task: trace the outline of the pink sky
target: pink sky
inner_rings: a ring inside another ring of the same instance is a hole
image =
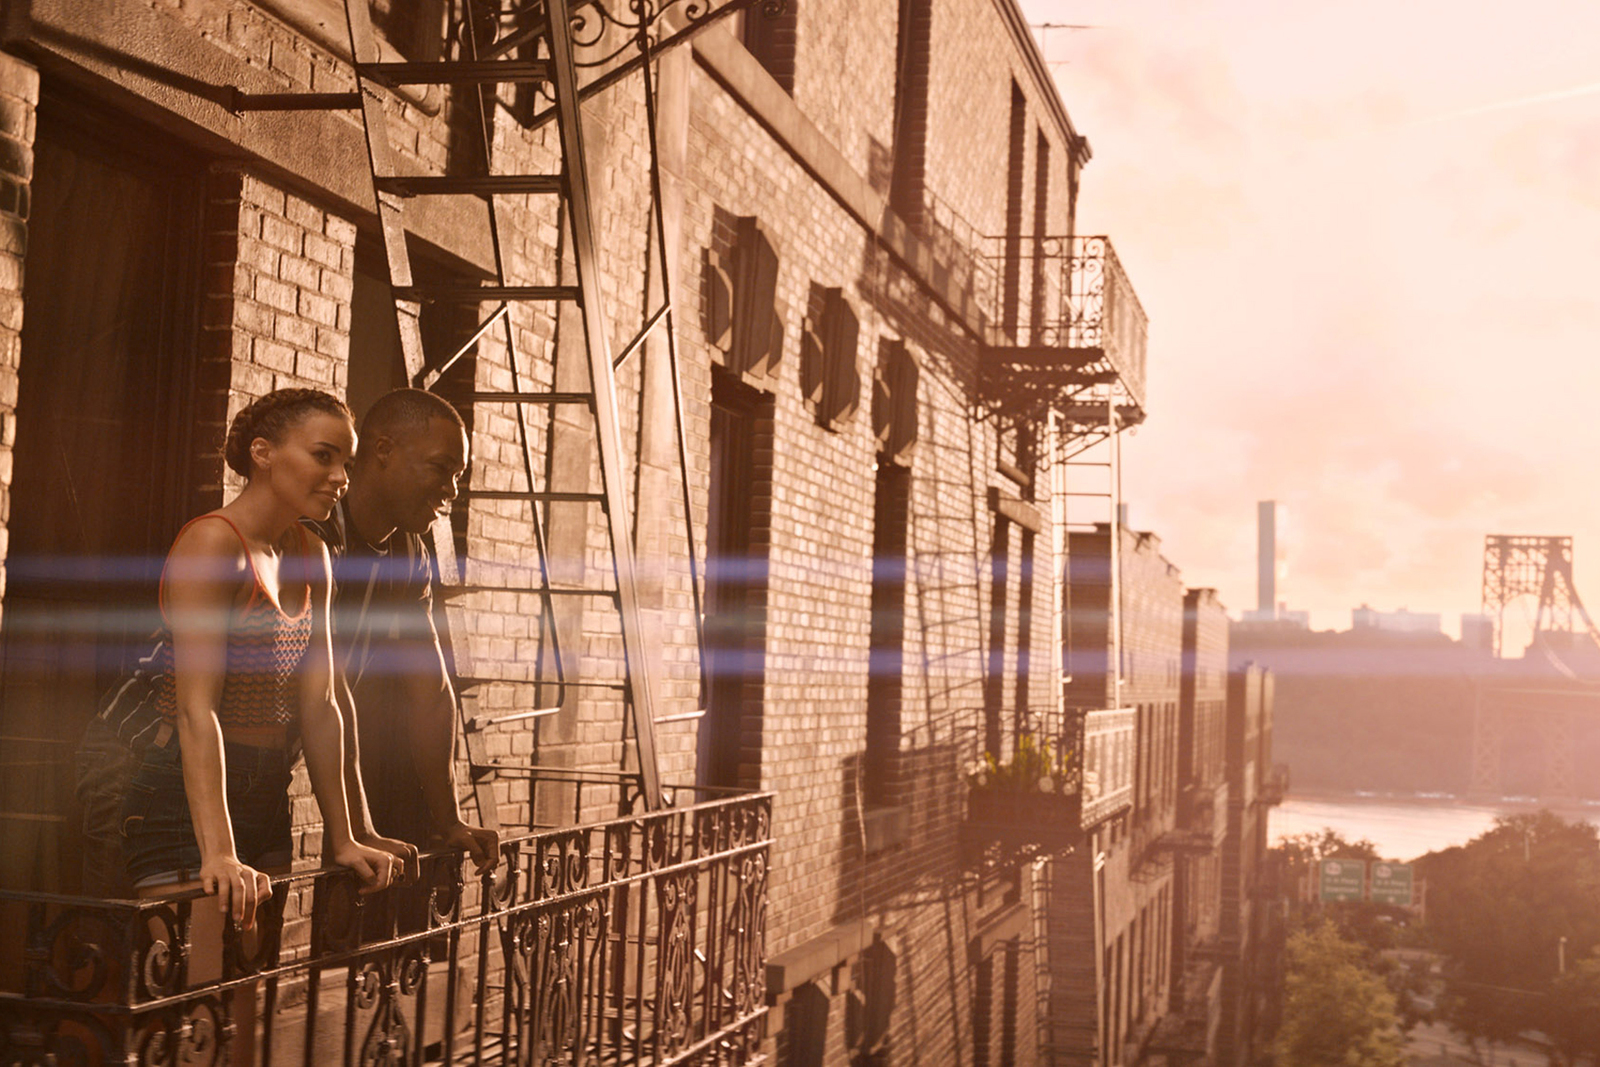
[[[1125,490],[1134,526],[1155,530],[1190,585],[1215,585],[1233,612],[1254,606],[1254,501],[1271,497],[1287,502],[1293,520],[1288,598],[1320,627],[1346,628],[1354,605],[1442,612],[1452,634],[1459,612],[1478,610],[1482,539],[1489,532],[1574,535],[1577,588],[1600,610],[1600,495],[1590,490],[1600,448],[1600,3],[1532,2],[1148,0],[1022,0],[1031,22],[1090,23],[1100,28],[1040,34],[1071,116],[1095,149],[1080,197],[1079,232],[1110,234],[1150,317],[1149,420],[1125,446]]]

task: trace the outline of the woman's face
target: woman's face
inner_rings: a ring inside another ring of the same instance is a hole
[[[341,416],[315,410],[286,431],[279,442],[257,439],[255,452],[261,475],[265,474],[274,493],[300,515],[319,520],[326,519],[346,490],[348,483],[348,464],[355,450],[356,436],[351,421]]]

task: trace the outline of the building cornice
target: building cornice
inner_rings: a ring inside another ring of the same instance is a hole
[[[1091,159],[1092,153],[1088,140],[1076,131],[1044,57],[1017,0],[993,0],[996,9],[1013,39],[1024,65],[1032,77],[1044,105],[1070,149],[1074,163],[1080,167]]]

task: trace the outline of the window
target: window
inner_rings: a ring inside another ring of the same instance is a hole
[[[792,95],[795,87],[798,0],[785,0],[782,11],[775,15],[763,14],[759,4],[752,5],[741,13],[740,36],[745,46],[785,92]]]
[[[822,1067],[825,1061],[827,1030],[830,1005],[828,997],[815,982],[807,982],[794,992],[786,1008],[782,1033],[785,1046],[781,1062],[793,1067]]]
[[[1011,522],[995,511],[990,557],[991,591],[989,610],[989,649],[988,666],[984,682],[984,715],[986,751],[1000,758],[1003,744],[1002,717],[1005,699],[1010,577],[1010,548]]]
[[[1034,567],[1036,550],[1036,534],[1025,527],[1020,528],[1020,569],[1018,585],[1015,673],[1015,714],[1016,730],[1021,731],[1031,729],[1030,675],[1032,668],[1031,655],[1033,636]]]
[[[976,963],[974,979],[974,1000],[972,1025],[973,1041],[973,1067],[990,1067],[992,1061],[990,1051],[992,1040],[992,1017],[994,1013],[994,960],[992,955],[986,955]]]
[[[757,713],[764,658],[765,551],[757,530],[764,530],[770,509],[767,500],[770,471],[756,459],[760,437],[758,424],[771,422],[771,401],[718,369],[713,378],[710,436],[710,474],[707,519],[706,621],[705,634],[709,688],[707,713],[700,721],[698,764],[701,783],[728,787],[750,784],[751,764],[760,756],[747,752],[743,737],[751,717]]]
[[[703,252],[703,285],[702,322],[708,339],[726,367],[754,387],[769,389],[775,384],[782,355],[784,310],[776,298],[779,264],[776,249],[755,216],[735,217],[719,208],[715,211],[712,244]]]
[[[880,345],[877,367],[875,372],[872,406],[872,420],[879,453],[895,463],[907,463],[918,438],[918,388],[920,373],[917,363],[901,340],[885,339]]]
[[[1045,313],[1051,298],[1047,291],[1046,252],[1046,238],[1049,228],[1050,165],[1050,143],[1040,130],[1036,139],[1033,228],[1033,243],[1029,314],[1030,342],[1039,344],[1041,331],[1046,325]]]
[[[875,940],[860,956],[856,985],[847,1002],[846,1039],[850,1054],[852,1067],[884,1067],[891,1062],[890,1027],[897,996],[897,957],[883,940]]]
[[[839,431],[853,418],[860,405],[860,379],[857,363],[859,340],[859,321],[841,289],[823,287],[813,282],[808,303],[808,312],[802,329],[800,379],[803,400],[814,413],[819,424],[832,431]]]
[[[1004,253],[1002,328],[1015,342],[1018,333],[1020,300],[1022,230],[1026,143],[1026,101],[1019,86],[1013,81],[1010,115]]]
[[[441,0],[370,0],[372,21],[377,32],[408,60],[419,61],[437,60],[446,37],[445,12],[446,4]]]
[[[873,805],[893,804],[896,793],[896,761],[900,740],[900,720],[904,665],[907,532],[911,471],[880,457],[877,467],[875,490],[866,757],[863,782],[866,803]]]
[[[890,206],[902,220],[916,228],[923,224],[931,44],[932,0],[900,0],[896,58],[896,76],[893,127],[893,159],[890,189]]]

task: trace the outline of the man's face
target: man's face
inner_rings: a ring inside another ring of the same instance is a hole
[[[432,417],[422,431],[386,439],[389,447],[383,461],[384,497],[392,512],[390,517],[399,529],[418,534],[425,532],[437,516],[447,514],[457,492],[459,480],[465,469],[468,445],[463,430],[448,419]]]

